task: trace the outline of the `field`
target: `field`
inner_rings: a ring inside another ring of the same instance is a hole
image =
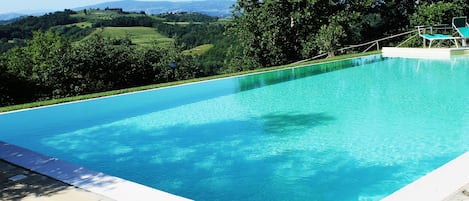
[[[77,22],[79,23],[75,23],[66,25],[64,25],[68,27],[75,26],[82,28],[91,27],[92,27],[92,23],[90,22]]]
[[[134,44],[141,46],[149,46],[155,44],[159,46],[168,46],[175,40],[160,33],[155,29],[150,27],[113,27],[103,26],[105,27],[95,28],[93,32],[81,40],[85,40],[96,34],[100,34],[104,37],[107,37],[113,39],[121,39],[128,37],[132,42]],[[104,20],[111,20],[120,17],[142,17],[147,15],[140,13],[127,13],[116,10],[103,10],[89,9],[76,12],[70,16],[81,22],[66,25],[64,26],[70,27],[75,26],[81,28],[90,28],[95,26],[94,23]],[[194,25],[211,24],[224,24],[228,22],[230,18],[221,18],[214,22],[185,22],[185,21],[169,22],[166,18],[159,16],[152,15],[147,17],[149,17],[159,23],[163,23],[183,27]],[[198,56],[207,52],[214,45],[206,44],[194,48],[190,50],[186,50],[183,54]]]
[[[164,22],[165,24],[176,25],[181,25],[181,26],[193,24],[202,24],[202,22]]]
[[[129,37],[132,42],[137,45],[148,46],[155,44],[163,46],[168,46],[175,40],[162,35],[153,28],[145,27],[105,27],[103,28],[97,28],[93,33],[83,39],[85,40],[90,37],[94,34],[101,34],[105,37],[108,37],[114,39],[119,39]]]
[[[113,11],[107,10],[109,11],[103,10],[89,10],[85,13],[84,11],[80,11],[75,14],[71,15],[72,17],[79,18],[84,18],[89,21],[90,20],[109,20],[117,17],[121,17],[125,16],[134,17],[144,16],[146,15],[135,13],[127,14],[116,12],[118,11]]]
[[[205,45],[201,45],[188,50],[183,51],[183,54],[189,55],[198,56],[202,55],[212,48],[213,48],[214,45],[212,44],[203,44]]]
[[[172,22],[166,21],[163,23],[173,25],[177,25],[184,26],[192,24],[203,24],[208,22]],[[208,24],[224,24],[228,23],[231,19],[227,18],[220,18],[215,22],[211,22]],[[158,19],[159,20],[164,21],[164,18],[160,18],[154,17],[154,19]]]

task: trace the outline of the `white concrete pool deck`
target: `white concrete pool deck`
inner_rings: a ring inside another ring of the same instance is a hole
[[[469,152],[466,153],[447,163],[401,189],[386,197],[381,201],[405,201],[409,200],[444,201],[469,200],[469,185],[468,187],[469,179]]]
[[[103,196],[114,200],[123,201],[138,201],[153,200],[176,201],[189,201],[190,199],[185,198],[155,189],[133,182],[84,168],[56,158],[52,158],[32,151],[27,149],[3,142],[0,141],[0,158],[11,163],[66,183],[77,187]]]
[[[385,57],[390,57],[413,58],[421,58],[444,59],[448,59],[452,57],[450,56],[463,55],[469,55],[469,48],[414,48],[410,48],[390,47],[383,47],[382,51],[382,55]]]

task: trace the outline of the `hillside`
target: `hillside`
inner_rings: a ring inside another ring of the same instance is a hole
[[[188,55],[199,56],[204,54],[208,51],[213,48],[214,45],[212,44],[203,44],[205,45],[201,45],[188,50],[183,51],[182,53]]]
[[[174,37],[178,38],[178,43],[185,50],[204,44],[210,44],[222,38],[223,27],[226,21],[219,18],[196,13],[168,13],[156,15],[147,15],[144,13],[123,11],[122,9],[86,9],[88,10],[75,11],[67,10],[63,12],[50,13],[39,17],[30,16],[5,25],[0,25],[0,53],[4,52],[13,47],[22,45],[27,40],[33,36],[33,32],[38,30],[45,31],[50,29],[57,32],[61,35],[75,41],[81,41],[85,38],[89,38],[93,35],[97,34],[101,34],[105,37],[118,40],[128,37],[134,45],[147,45],[154,44],[166,46],[174,42]]]
[[[71,17],[89,22],[96,22],[100,20],[111,20],[118,17],[142,17],[147,16],[144,14],[136,13],[117,10],[110,10],[102,9],[104,10],[98,9],[100,10],[94,9],[89,9],[85,10],[80,10],[75,12],[75,14],[72,14]]]
[[[131,12],[138,12],[143,11],[148,14],[157,14],[171,12],[195,12],[217,17],[226,17],[231,15],[231,6],[237,1],[233,0],[216,0],[194,1],[173,2],[171,1],[155,1],[157,2],[141,1],[126,0],[124,1],[119,1],[97,4],[74,8],[68,8],[76,11],[80,11],[86,9],[99,9],[103,10],[106,8],[123,8],[123,10]],[[0,13],[0,24],[10,22],[10,20],[18,18],[22,16],[40,16],[50,12],[54,12],[54,10],[33,10],[23,13]]]
[[[155,44],[159,46],[167,46],[171,45],[174,41],[174,39],[165,36],[157,32],[156,29],[147,27],[105,27],[103,28],[98,28],[91,34],[82,40],[85,40],[96,34],[100,34],[104,37],[108,37],[112,39],[122,39],[127,37],[131,40],[133,44],[147,46]]]
[[[11,20],[15,18],[17,18],[24,15],[25,14],[13,13],[2,13],[4,14],[0,14],[0,24],[3,23],[7,23]]]
[[[230,15],[232,10],[231,7],[236,1],[234,0],[216,0],[194,1],[175,2],[167,1],[155,1],[151,2],[147,1],[134,1],[128,0],[126,1],[121,1],[109,2],[93,5],[86,6],[72,9],[75,10],[91,9],[119,8],[123,8],[123,10],[130,12],[138,12],[143,11],[148,14],[157,14],[171,12],[195,12],[205,14],[211,16],[222,17],[226,17]]]
[[[141,12],[130,12],[120,9],[89,9],[78,11],[67,10],[36,17],[32,16],[22,18],[4,25],[0,25],[0,106],[61,97],[65,97],[143,85],[189,79],[217,74],[221,71],[226,53],[231,41],[225,40],[223,34],[227,20],[196,13],[185,12],[151,15]]]

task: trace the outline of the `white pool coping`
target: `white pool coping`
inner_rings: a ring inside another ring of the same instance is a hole
[[[412,58],[435,59],[448,59],[452,56],[459,55],[469,55],[469,48],[410,48],[390,47],[383,47],[382,52],[383,57],[389,57]]]
[[[465,153],[417,180],[386,197],[381,201],[400,201],[415,200],[436,201],[440,201],[444,200],[455,193],[459,189],[469,183],[469,152]]]
[[[56,158],[52,158],[27,149],[0,141],[0,158],[14,164],[50,177],[66,183],[94,193],[119,201],[148,201],[152,200],[177,201],[190,201],[190,199],[175,195],[152,188],[130,181],[120,178],[104,174]]]

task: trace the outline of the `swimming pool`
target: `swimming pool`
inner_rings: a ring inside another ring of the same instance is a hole
[[[18,145],[103,172],[196,200],[378,200],[469,150],[469,121],[469,58],[457,57],[449,60],[383,59],[379,55],[309,67],[297,68],[136,93],[0,115],[0,140]]]

